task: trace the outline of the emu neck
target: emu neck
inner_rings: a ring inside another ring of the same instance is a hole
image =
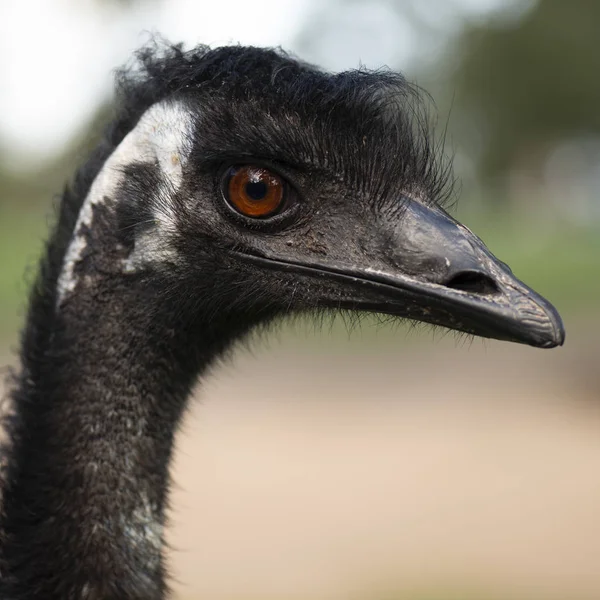
[[[4,494],[3,557],[5,571],[15,584],[15,598],[143,598],[148,599],[164,597],[162,547],[169,464],[175,431],[195,377],[215,349],[208,339],[203,340],[201,324],[181,323],[169,317],[168,303],[162,306],[151,288],[108,274],[89,286],[82,285],[61,307],[41,362],[25,365],[16,399],[17,421],[7,486]]]
[[[152,285],[108,271],[91,283],[83,281],[59,309],[41,362],[25,363],[15,399],[17,418],[8,480],[4,496],[3,543],[4,585],[13,582],[15,598],[159,599],[165,596],[162,559],[163,529],[168,483],[168,471],[174,435],[195,377],[222,345],[212,341],[201,317],[193,322],[172,315],[169,305]],[[108,256],[87,266],[95,271]]]

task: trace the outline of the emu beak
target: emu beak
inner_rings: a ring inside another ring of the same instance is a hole
[[[556,309],[547,301],[515,277],[507,265],[492,255],[481,239],[438,207],[426,205],[416,200],[403,198],[400,214],[384,219],[382,215],[369,224],[362,213],[352,216],[332,213],[322,218],[323,239],[328,239],[327,251],[317,257],[303,237],[293,248],[278,248],[276,239],[263,240],[261,246],[250,252],[234,252],[238,257],[268,270],[292,274],[296,283],[301,276],[306,282],[304,304],[311,308],[324,306],[389,314],[426,322],[484,337],[517,342],[543,348],[552,348],[563,344],[565,336],[564,326]]]
[[[416,200],[408,200],[400,218],[384,227],[383,244],[380,240],[380,265],[339,270],[355,278],[358,285],[372,288],[382,298],[376,302],[366,299],[370,294],[355,298],[355,307],[404,316],[481,336],[522,343],[537,347],[552,348],[563,344],[565,337],[564,325],[556,309],[545,299],[515,277],[509,267],[493,255],[479,238],[440,208],[427,206]]]

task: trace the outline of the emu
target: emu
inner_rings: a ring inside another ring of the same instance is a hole
[[[118,74],[117,113],[102,141],[65,191],[32,293],[21,343],[21,368],[14,381],[0,525],[0,597],[7,600],[160,600],[168,597],[163,538],[173,440],[193,383],[238,340],[286,315],[334,311],[372,312],[422,321],[472,334],[548,348],[563,344],[564,328],[554,307],[522,283],[471,231],[449,216],[442,206],[451,189],[452,173],[432,137],[419,92],[397,73],[361,70],[329,74],[278,51],[248,47],[197,48],[185,52],[179,45],[141,49],[136,67]]]

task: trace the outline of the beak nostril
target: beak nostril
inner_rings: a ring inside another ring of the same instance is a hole
[[[499,289],[496,283],[492,278],[485,274],[477,271],[470,270],[460,272],[451,277],[444,285],[449,288],[481,295],[492,295],[498,293]]]

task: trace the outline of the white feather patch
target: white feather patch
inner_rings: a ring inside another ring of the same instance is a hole
[[[158,567],[160,560],[160,555],[163,543],[163,526],[158,516],[158,511],[157,507],[151,504],[146,494],[142,493],[138,506],[129,517],[122,516],[125,523],[125,535],[132,548],[143,553],[148,562],[147,566],[152,570]]]
[[[88,194],[83,203],[74,230],[73,237],[66,252],[61,273],[58,282],[57,307],[69,293],[73,292],[78,281],[74,270],[81,258],[88,242],[82,228],[92,226],[93,206],[102,204],[106,198],[113,198],[124,176],[124,171],[127,166],[140,163],[157,164],[162,172],[168,190],[175,191],[181,186],[184,168],[191,150],[193,127],[193,117],[183,105],[171,102],[163,102],[154,105],[146,111],[132,131],[127,135],[106,161],[93,183]],[[157,206],[156,220],[163,232],[173,231],[174,221],[169,202],[159,202]],[[135,258],[130,265],[125,265],[125,270],[134,270],[136,262]]]

